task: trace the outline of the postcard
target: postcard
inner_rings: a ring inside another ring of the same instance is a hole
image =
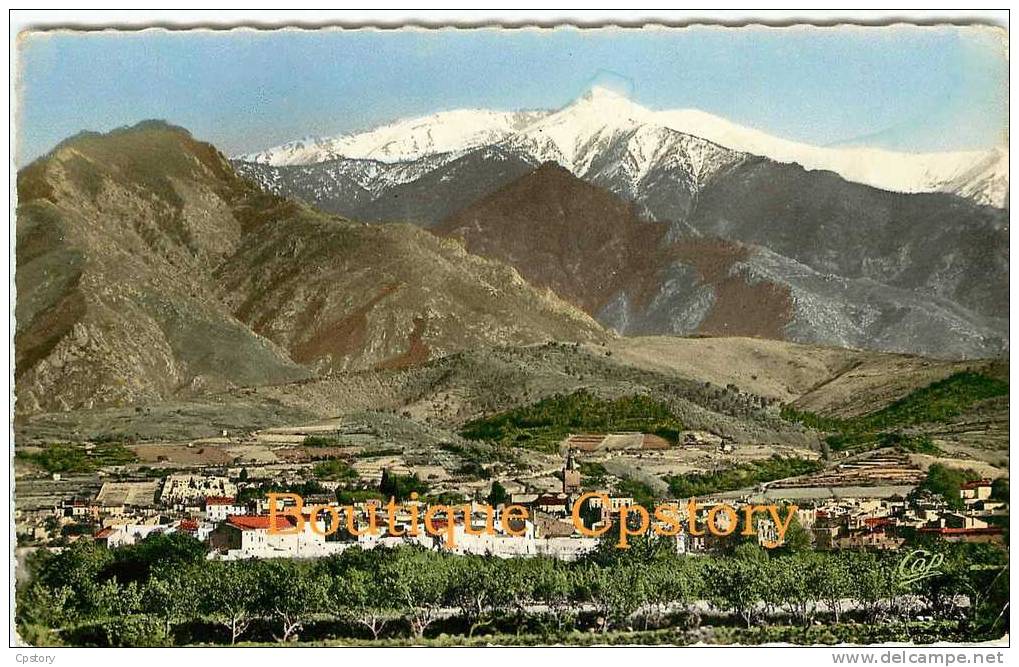
[[[298,647],[914,645],[1006,643],[1009,631],[1009,260],[1008,31],[992,21],[931,22],[918,15],[914,23],[691,23],[365,24],[194,26],[29,26],[13,35],[16,202],[12,208],[14,644],[25,661],[47,660],[58,647]],[[897,648],[875,661],[912,662],[917,655]]]

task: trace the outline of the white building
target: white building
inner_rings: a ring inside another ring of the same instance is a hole
[[[255,558],[319,558],[340,552],[354,544],[350,542],[327,542],[324,535],[314,531],[307,523],[303,530],[292,532],[297,524],[290,516],[276,516],[275,532],[270,532],[269,516],[230,516],[211,533],[209,540],[214,552],[213,557],[228,560]]]
[[[166,477],[160,497],[160,502],[164,504],[186,503],[191,502],[199,504],[206,498],[211,496],[228,497],[236,497],[237,487],[227,477],[180,474]]]
[[[235,499],[231,497],[217,496],[210,496],[205,498],[204,511],[207,520],[214,523],[218,523],[226,520],[228,516],[237,516],[249,514],[246,506],[236,504]]]

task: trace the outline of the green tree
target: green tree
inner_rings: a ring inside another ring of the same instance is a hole
[[[925,490],[942,497],[951,508],[960,509],[964,507],[964,502],[959,495],[962,485],[969,481],[978,479],[980,475],[971,470],[963,471],[935,463],[931,465],[927,472],[927,476],[916,490]]]
[[[852,596],[853,573],[852,572],[853,562],[847,553],[840,552],[826,554],[809,554],[801,556],[806,558],[808,564],[807,579],[808,585],[825,605],[830,613],[834,615],[835,622],[839,624],[841,617],[843,600]]]
[[[55,645],[58,641],[57,636],[51,631],[59,628],[71,617],[68,612],[69,599],[73,593],[67,585],[53,590],[37,581],[27,584],[17,585],[16,592],[15,621],[21,638],[34,645]],[[37,641],[32,641],[29,637],[36,637]]]
[[[227,562],[219,561],[210,561],[206,566],[200,579],[205,593],[201,601],[201,609],[207,617],[226,628],[230,633],[232,646],[257,617],[260,586],[256,569],[250,561]]]
[[[314,576],[304,564],[295,561],[279,559],[259,561],[257,567],[260,586],[259,606],[263,615],[273,618],[279,622],[281,633],[276,639],[281,642],[287,642],[301,630],[305,621],[313,614],[325,608],[326,592],[324,582],[318,577]]]
[[[352,567],[344,572],[343,576],[333,580],[330,591],[330,603],[339,614],[366,628],[371,634],[373,639],[377,640],[395,613],[391,590],[375,571]]]
[[[645,630],[650,623],[661,624],[668,610],[676,605],[683,606],[689,614],[693,602],[702,594],[703,574],[701,570],[701,562],[697,559],[673,556],[660,558],[648,564],[646,573],[647,583],[644,600],[645,604]]]
[[[145,611],[154,617],[161,618],[164,624],[163,635],[172,641],[172,629],[174,624],[191,620],[198,615],[200,596],[198,576],[200,571],[199,567],[171,565],[159,569],[143,585],[142,601]]]
[[[446,602],[459,609],[469,629],[468,636],[473,636],[476,630],[489,625],[493,622],[495,614],[509,602],[505,577],[509,569],[488,558],[467,557],[449,559],[449,572],[446,587]]]
[[[812,543],[812,538],[810,532],[803,527],[798,518],[794,515],[791,519],[785,534],[782,546],[779,548],[783,553],[790,554],[803,552],[811,549]]]
[[[754,544],[743,544],[736,548],[732,557],[713,559],[707,569],[708,577],[712,584],[709,588],[709,598],[713,604],[739,616],[749,629],[759,615],[761,606],[769,593],[767,577],[768,573],[768,555],[763,549]]]
[[[581,570],[578,580],[578,588],[582,598],[593,605],[600,620],[600,629],[605,634],[610,628],[625,624],[644,602],[646,579],[642,576],[644,567],[638,564],[620,563],[613,567],[602,567],[591,563]]]
[[[184,532],[155,533],[135,544],[116,549],[111,552],[113,562],[104,571],[104,576],[112,576],[121,582],[145,582],[149,577],[155,567],[167,567],[174,564],[192,565],[204,562],[208,551],[208,546],[194,537]]]
[[[892,611],[891,605],[898,595],[903,592],[898,585],[895,573],[895,563],[889,558],[881,557],[869,552],[845,554],[850,575],[849,589],[852,597],[862,605],[866,620],[870,623],[876,623],[882,615]]]
[[[769,559],[765,566],[766,571],[765,576],[770,583],[762,596],[769,606],[784,608],[798,621],[804,625],[809,625],[814,617],[820,595],[816,587],[811,586],[811,572],[816,563],[799,554],[792,554]]]
[[[511,499],[505,488],[498,480],[492,482],[492,484],[490,492],[487,499],[488,504],[494,507],[497,507],[506,503]]]
[[[534,567],[519,577],[520,582],[530,582],[530,593],[535,603],[544,605],[548,608],[557,629],[560,633],[567,624],[572,624],[575,618],[573,600],[575,586],[571,569],[561,562],[554,559],[539,558],[541,559],[528,559]]]
[[[385,499],[394,498],[399,501],[408,499],[415,492],[422,496],[428,492],[429,488],[427,484],[419,479],[418,475],[400,475],[391,473],[387,470],[383,470],[382,476],[380,482],[379,491]]]
[[[78,540],[58,554],[47,553],[34,563],[38,581],[65,601],[66,613],[83,618],[103,618],[115,614],[122,604],[119,588],[116,583],[103,575],[114,558],[110,551],[89,540]]]
[[[429,626],[436,621],[446,595],[446,586],[448,582],[446,558],[419,548],[404,548],[395,549],[388,554],[380,569],[380,573],[392,593],[394,602],[407,619],[413,638],[421,638]]]

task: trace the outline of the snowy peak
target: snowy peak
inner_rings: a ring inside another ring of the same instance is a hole
[[[847,180],[895,192],[949,192],[986,204],[1006,207],[1008,195],[1008,163],[1006,150],[923,153],[904,153],[865,147],[820,147],[780,138],[696,109],[649,110],[622,94],[604,86],[596,86],[558,110],[509,112],[478,109],[459,109],[393,122],[370,130],[328,138],[299,140],[236,159],[276,166],[313,164],[344,158],[397,164],[447,154],[447,161],[474,149],[494,145],[527,160],[536,162],[555,161],[579,176],[606,169],[603,159],[608,151],[633,162],[626,170],[634,174],[647,173],[652,167],[650,156],[656,161],[667,158],[660,149],[645,143],[657,137],[670,138],[666,130],[703,140],[735,152],[765,157],[778,162],[799,164],[806,169],[833,171]],[[623,155],[616,147],[627,136],[636,137],[633,154]]]
[[[595,87],[566,106],[538,120],[520,131],[508,136],[503,143],[509,150],[526,155],[537,162],[554,161],[562,165],[575,174],[583,176],[600,155],[624,136],[648,124],[650,112],[621,95],[602,87]]]
[[[461,109],[441,112],[427,116],[397,121],[368,131],[330,138],[322,138],[292,142],[256,153],[240,156],[239,160],[279,166],[312,164],[342,158],[369,159],[385,162],[399,162],[416,160],[430,155],[462,152],[478,147],[496,143],[508,135],[532,122],[547,112],[504,112],[475,109]]]
[[[647,116],[648,110],[636,104],[625,95],[601,86],[596,86],[591,88],[580,97],[565,107],[586,107],[595,110],[602,115],[616,113],[634,118]]]

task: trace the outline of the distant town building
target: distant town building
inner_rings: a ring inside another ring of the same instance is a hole
[[[987,500],[991,497],[992,489],[991,481],[988,479],[980,479],[962,485],[960,489],[960,497],[965,500]]]
[[[581,492],[581,473],[572,449],[569,449],[567,455],[563,471],[563,493],[569,495]]]
[[[226,477],[180,474],[166,477],[160,497],[160,502],[167,505],[171,504],[192,502],[196,506],[207,497],[212,496],[235,497],[237,492],[237,486]]]

